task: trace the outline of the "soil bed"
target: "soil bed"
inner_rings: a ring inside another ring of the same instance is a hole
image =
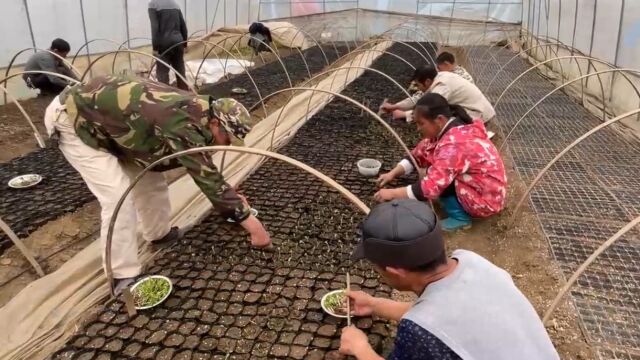
[[[55,355],[54,359],[135,357],[225,359],[338,359],[339,331],[346,322],[323,313],[319,301],[329,290],[345,288],[345,271],[350,270],[352,287],[379,296],[393,296],[391,289],[380,281],[372,269],[365,263],[351,264],[349,257],[355,243],[355,228],[363,216],[338,194],[311,176],[282,163],[270,160],[266,162],[242,184],[242,191],[246,194],[273,236],[276,247],[275,252],[263,252],[250,249],[246,237],[239,229],[213,213],[146,269],[146,273],[168,276],[175,283],[175,292],[157,308],[128,319],[120,301],[105,307]],[[281,152],[316,168],[337,181],[372,206],[376,180],[359,175],[356,164],[361,158],[375,158],[383,163],[381,171],[389,171],[403,155],[402,150],[385,129],[347,102],[337,99],[330,103],[307,123]],[[489,220],[477,222],[472,230],[448,237],[450,249],[464,248],[476,251],[512,273],[518,284],[540,313],[545,308],[560,283],[546,245],[534,222],[524,222],[519,228],[506,231],[507,213]],[[402,93],[389,82],[368,71],[348,87],[343,93],[358,100],[367,98],[374,110],[386,96],[398,101]],[[570,309],[562,309],[558,314],[561,334],[550,332],[563,358],[590,358]],[[368,333],[370,342],[379,351],[388,350],[394,325],[378,319],[356,319],[356,325]],[[412,72],[404,64],[390,56],[382,56],[372,66],[387,73],[402,84],[407,84]],[[413,125],[394,123],[394,127],[410,147],[418,140]],[[416,63],[423,61],[416,53],[397,45],[390,50]],[[397,186],[412,183],[416,178],[410,177],[391,184]]]

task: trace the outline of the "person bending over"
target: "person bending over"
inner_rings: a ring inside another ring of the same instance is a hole
[[[460,359],[497,360],[555,360],[559,357],[541,321],[532,305],[516,286],[508,273],[474,252],[458,249],[447,258],[444,241],[436,216],[427,204],[407,199],[381,204],[374,208],[360,227],[360,241],[353,254],[353,260],[367,259],[385,283],[399,291],[413,292],[419,298],[414,302],[401,302],[372,296],[364,292],[356,291],[348,292],[353,316],[374,316],[399,322],[393,349],[387,360],[456,360]],[[374,360],[383,359],[370,346],[366,334],[354,326],[343,328],[339,350],[342,354],[354,356],[359,360]]]
[[[58,134],[59,147],[66,159],[80,174],[101,205],[101,242],[105,245],[108,228],[117,202],[136,176],[148,165],[168,155],[193,148],[214,145],[242,144],[245,136],[250,130],[250,115],[242,104],[229,98],[215,100],[208,96],[199,96],[144,78],[123,75],[94,78],[86,84],[79,84],[65,90],[51,102],[45,113],[45,122],[49,135]],[[138,255],[137,218],[141,219],[142,237],[153,246],[165,246],[180,238],[180,229],[170,226],[171,207],[167,183],[161,172],[183,166],[214,207],[223,217],[232,219],[249,232],[252,246],[262,248],[271,246],[270,236],[258,219],[251,214],[248,203],[225,180],[214,164],[210,153],[196,153],[181,156],[157,166],[143,176],[121,207],[113,232],[112,263],[116,293],[127,287],[142,270]]]

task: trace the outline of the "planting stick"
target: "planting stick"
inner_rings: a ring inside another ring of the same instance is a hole
[[[351,297],[347,296],[347,325],[350,326],[351,326],[351,315],[350,298]],[[350,275],[348,271],[346,274],[347,292],[350,292]]]

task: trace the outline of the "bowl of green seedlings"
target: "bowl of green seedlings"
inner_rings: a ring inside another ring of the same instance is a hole
[[[160,304],[166,300],[171,293],[173,288],[171,280],[164,276],[156,275],[152,275],[139,280],[131,288],[131,292],[133,296],[136,309],[141,310],[152,308]]]
[[[334,290],[324,295],[321,300],[321,306],[324,311],[330,315],[335,317],[342,318],[347,318],[347,309],[348,305],[347,303],[348,299],[344,290]]]

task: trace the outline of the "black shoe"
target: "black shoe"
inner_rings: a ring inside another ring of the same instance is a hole
[[[163,237],[159,239],[150,242],[151,246],[155,249],[159,249],[164,248],[172,244],[182,237],[182,233],[178,227],[172,227],[168,233]]]

